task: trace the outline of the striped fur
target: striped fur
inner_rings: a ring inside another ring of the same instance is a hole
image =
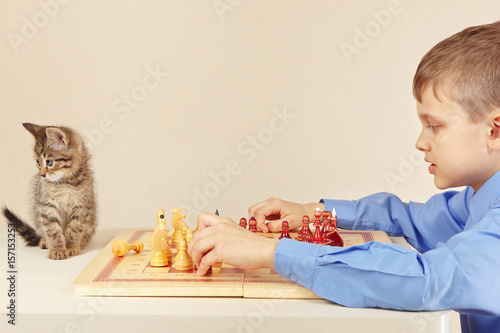
[[[90,167],[90,156],[80,136],[74,130],[65,127],[41,126],[27,123],[22,125],[35,137],[35,145],[34,150],[39,172],[34,179],[33,188],[33,194],[34,202],[33,206],[34,228],[23,222],[5,207],[4,216],[14,225],[16,230],[26,241],[28,245],[49,249],[48,255],[50,259],[64,259],[77,254],[85,247],[93,235],[97,226],[96,204],[93,186],[93,173]]]

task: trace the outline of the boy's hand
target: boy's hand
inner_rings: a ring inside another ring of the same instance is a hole
[[[197,274],[201,276],[204,275],[211,265],[220,262],[244,269],[253,269],[265,267],[274,268],[274,254],[279,240],[262,237],[242,228],[232,220],[207,213],[202,213],[199,217],[199,230],[194,234],[189,246],[188,251],[191,255],[194,263],[198,268]]]
[[[257,228],[263,232],[273,231],[274,232],[281,231],[282,222],[285,221],[289,222],[290,229],[296,229],[302,226],[302,219],[304,215],[308,215],[311,221],[314,221],[314,213],[316,208],[319,207],[323,212],[325,204],[321,203],[299,204],[275,198],[270,198],[265,201],[254,205],[249,208],[249,216],[254,217],[257,221]],[[266,220],[270,221],[266,225]]]

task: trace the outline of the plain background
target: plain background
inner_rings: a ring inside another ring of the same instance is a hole
[[[5,204],[24,218],[29,219],[31,179],[37,172],[32,152],[33,138],[20,124],[26,122],[47,125],[63,125],[75,128],[87,139],[92,152],[99,206],[99,228],[155,227],[156,211],[162,207],[168,214],[173,207],[182,207],[187,214],[186,222],[193,227],[200,211],[216,211],[235,220],[247,215],[248,206],[273,196],[304,203],[326,198],[353,199],[379,191],[393,192],[406,201],[424,201],[437,191],[415,144],[420,130],[411,89],[413,75],[422,56],[437,42],[469,26],[493,22],[499,19],[500,3],[496,0],[475,1],[461,0],[432,1],[428,0],[259,1],[237,0],[197,1],[2,1],[0,5],[0,100],[1,104],[0,145],[2,154],[0,203]]]

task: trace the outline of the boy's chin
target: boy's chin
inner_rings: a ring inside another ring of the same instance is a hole
[[[435,177],[434,179],[434,183],[436,187],[440,190],[445,190],[455,188],[459,188],[465,186],[469,186],[465,184],[454,183],[447,181],[442,180]]]
[[[436,187],[440,190],[445,190],[454,187],[459,187],[453,185],[448,182],[444,181],[443,180],[438,178],[439,177],[434,176],[434,183]]]

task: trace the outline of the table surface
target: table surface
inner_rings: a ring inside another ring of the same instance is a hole
[[[79,297],[73,295],[73,281],[113,237],[121,231],[117,229],[100,229],[81,255],[62,261],[48,260],[46,251],[35,247],[26,247],[18,237],[16,244],[16,285],[15,289],[16,327],[8,324],[7,307],[12,298],[8,296],[9,288],[7,258],[4,254],[2,263],[6,276],[0,282],[2,331],[31,332],[99,332],[118,329],[122,332],[141,332],[182,330],[179,332],[273,332],[306,330],[310,329],[345,332],[407,332],[450,332],[450,311],[426,312],[408,312],[377,309],[359,309],[343,307],[326,300],[258,299],[202,297]],[[7,253],[7,234],[0,233],[0,242]],[[402,238],[392,238],[392,242],[407,245]]]

